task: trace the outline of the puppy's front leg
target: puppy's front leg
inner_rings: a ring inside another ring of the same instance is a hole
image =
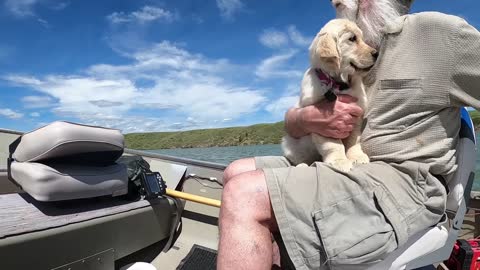
[[[344,143],[346,148],[346,156],[355,164],[364,164],[369,163],[369,158],[363,151],[361,147],[360,141],[362,120],[358,121],[353,130],[348,138],[344,139]],[[367,108],[368,102],[367,97],[364,86],[362,80],[361,76],[354,76],[352,79],[352,86],[350,94],[358,99],[357,104],[365,111]]]
[[[356,124],[353,131],[352,132],[348,138],[344,139],[344,143],[346,148],[346,155],[349,160],[350,160],[355,164],[364,164],[369,163],[369,158],[363,151],[361,147],[360,141],[361,131],[361,126],[360,124]]]
[[[346,157],[345,152],[345,148],[342,141],[337,139],[328,138],[321,136],[317,134],[312,134],[312,140],[314,143],[316,148],[323,158],[323,162],[324,162],[332,166],[341,171],[346,172],[350,171],[353,166],[352,162]]]

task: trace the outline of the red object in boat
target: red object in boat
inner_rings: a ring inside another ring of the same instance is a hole
[[[455,244],[452,252],[450,258],[443,263],[451,270],[480,270],[480,239],[475,239],[467,240],[459,239]]]

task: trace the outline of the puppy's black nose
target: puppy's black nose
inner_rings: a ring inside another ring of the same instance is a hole
[[[379,55],[378,51],[374,50],[375,51],[372,51],[371,55],[372,53],[372,55],[375,59],[376,60],[377,59]]]

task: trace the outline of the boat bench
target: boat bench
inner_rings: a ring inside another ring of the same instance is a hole
[[[96,258],[98,265],[91,269],[113,269],[114,261],[131,254],[157,242],[170,237],[171,229],[177,213],[176,205],[172,200],[165,198],[149,201],[143,200],[135,202],[130,202],[112,198],[99,198],[68,202],[54,203],[50,202],[46,203],[37,202],[25,193],[0,195],[0,255],[0,269],[54,269],[77,261],[81,261],[93,255],[106,253]],[[104,259],[97,260],[103,256],[108,256]]]

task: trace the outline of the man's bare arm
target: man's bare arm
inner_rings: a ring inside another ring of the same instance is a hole
[[[314,133],[327,137],[339,139],[343,139],[349,136],[350,133],[353,129],[354,125],[359,119],[363,112],[361,108],[355,104],[356,100],[355,98],[347,95],[339,95],[335,102],[331,102],[324,100],[315,105],[308,106],[303,108],[292,108],[288,110],[285,116],[285,129],[288,134],[295,138],[299,138]]]

